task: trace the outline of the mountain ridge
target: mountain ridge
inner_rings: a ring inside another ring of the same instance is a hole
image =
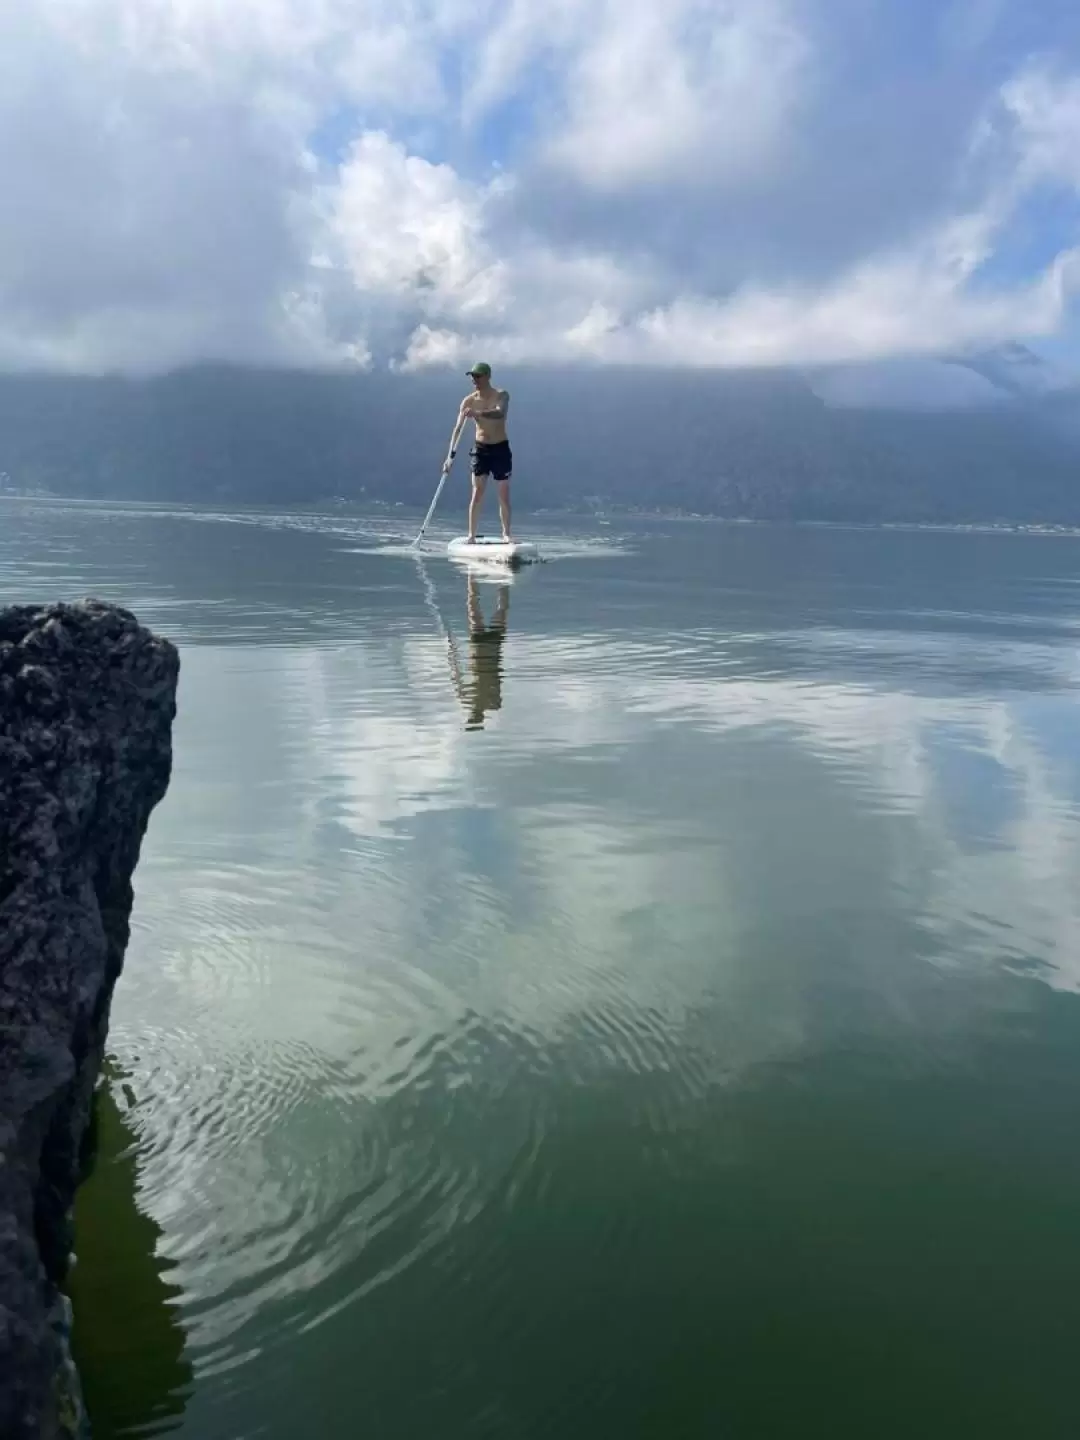
[[[703,371],[537,368],[500,371],[499,380],[511,390],[518,509],[625,507],[676,510],[736,518],[949,523],[1080,523],[1080,407],[1076,390],[1060,387],[1033,394],[1008,393],[979,407],[924,409],[832,404],[796,371]],[[443,372],[409,376],[277,370],[205,365],[146,379],[0,376],[0,474],[7,489],[89,498],[271,504],[345,501],[428,503],[467,379]]]

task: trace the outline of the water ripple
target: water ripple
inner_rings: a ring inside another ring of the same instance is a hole
[[[662,1142],[689,1096],[700,1093],[706,1077],[677,1037],[677,1020],[659,1003],[642,1006],[598,957],[580,956],[559,1008],[572,1022],[536,1026],[526,1009],[484,1013],[453,1005],[451,993],[421,972],[357,977],[338,998],[341,1019],[368,1017],[369,1044],[335,1058],[310,1040],[243,1027],[234,1003],[256,1004],[264,973],[257,946],[229,945],[249,907],[218,896],[192,906],[192,917],[213,927],[220,949],[198,986],[203,1005],[188,1025],[145,1027],[127,1043],[147,1057],[140,1065],[146,1123],[142,1139],[148,1183],[146,1201],[173,1231],[174,1280],[191,1296],[184,1311],[197,1364],[203,1376],[229,1374],[267,1345],[318,1328],[435,1254],[443,1286],[453,1288],[482,1273],[491,1290],[471,1296],[471,1305],[527,1330],[510,1282],[482,1257],[502,1220],[530,1207],[573,1203],[564,1193],[549,1194],[544,1155],[555,1092],[651,1077],[640,1110],[643,1135]],[[598,1251],[630,1254],[635,1232],[631,1214],[614,1215],[593,1237]],[[231,1219],[224,1233],[218,1221],[224,1207]],[[183,1084],[182,1105],[170,1099]]]
[[[8,596],[94,589],[128,601],[184,648],[174,783],[152,822],[139,872],[132,942],[110,1036],[136,1097],[140,1206],[157,1221],[198,1381],[189,1432],[205,1440],[320,1433],[535,1435],[582,1429],[621,1433],[619,1393],[634,1395],[638,1357],[681,1350],[681,1331],[724,1296],[768,1332],[756,1279],[785,1282],[762,1256],[760,1210],[828,1275],[830,1227],[800,1231],[797,1212],[830,1164],[840,1203],[860,1181],[870,1135],[895,1136],[897,1114],[860,1108],[846,1156],[829,1085],[802,1084],[816,1055],[858,1066],[894,1048],[908,1076],[933,1075],[1003,1024],[1038,1026],[1033,990],[1080,988],[1074,617],[1039,628],[1037,594],[971,599],[971,586],[900,579],[883,588],[876,565],[851,558],[846,591],[802,536],[783,535],[766,581],[756,567],[765,539],[736,537],[721,567],[710,560],[719,533],[685,530],[666,549],[617,535],[591,547],[546,531],[559,561],[514,583],[489,728],[466,729],[456,680],[469,670],[468,582],[442,561],[425,562],[432,588],[392,549],[401,519],[116,512],[53,512],[0,535],[0,589]],[[976,1201],[1002,1191],[991,1168]],[[785,1071],[758,1111],[753,1097]]]

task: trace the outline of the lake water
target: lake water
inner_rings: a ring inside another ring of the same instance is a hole
[[[552,559],[501,585],[450,566],[438,528],[426,562],[379,550],[416,522],[7,503],[0,508],[0,600],[102,597],[122,602],[182,648],[173,786],[154,816],[137,877],[134,935],[115,1005],[106,1147],[79,1214],[81,1355],[99,1437],[174,1432],[190,1440],[370,1436],[374,1440],[675,1440],[684,1437],[1074,1437],[1080,1430],[1075,1364],[1080,1304],[1080,541],[1016,536],[622,522],[521,524]]]

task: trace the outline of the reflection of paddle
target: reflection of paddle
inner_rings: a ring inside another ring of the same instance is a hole
[[[425,600],[446,640],[452,681],[459,697],[464,703],[462,671],[455,641],[444,620],[438,605],[436,590],[418,551],[415,555],[417,567],[420,574],[425,594]]]

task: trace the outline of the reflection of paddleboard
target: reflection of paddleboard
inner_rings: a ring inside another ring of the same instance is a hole
[[[502,561],[479,561],[457,557],[451,554],[451,563],[462,570],[467,576],[480,584],[507,587],[517,582],[521,565]]]
[[[451,558],[495,562],[516,566],[538,560],[539,556],[536,546],[528,542],[508,541],[494,537],[478,536],[475,541],[469,541],[466,536],[449,541],[448,553]]]

